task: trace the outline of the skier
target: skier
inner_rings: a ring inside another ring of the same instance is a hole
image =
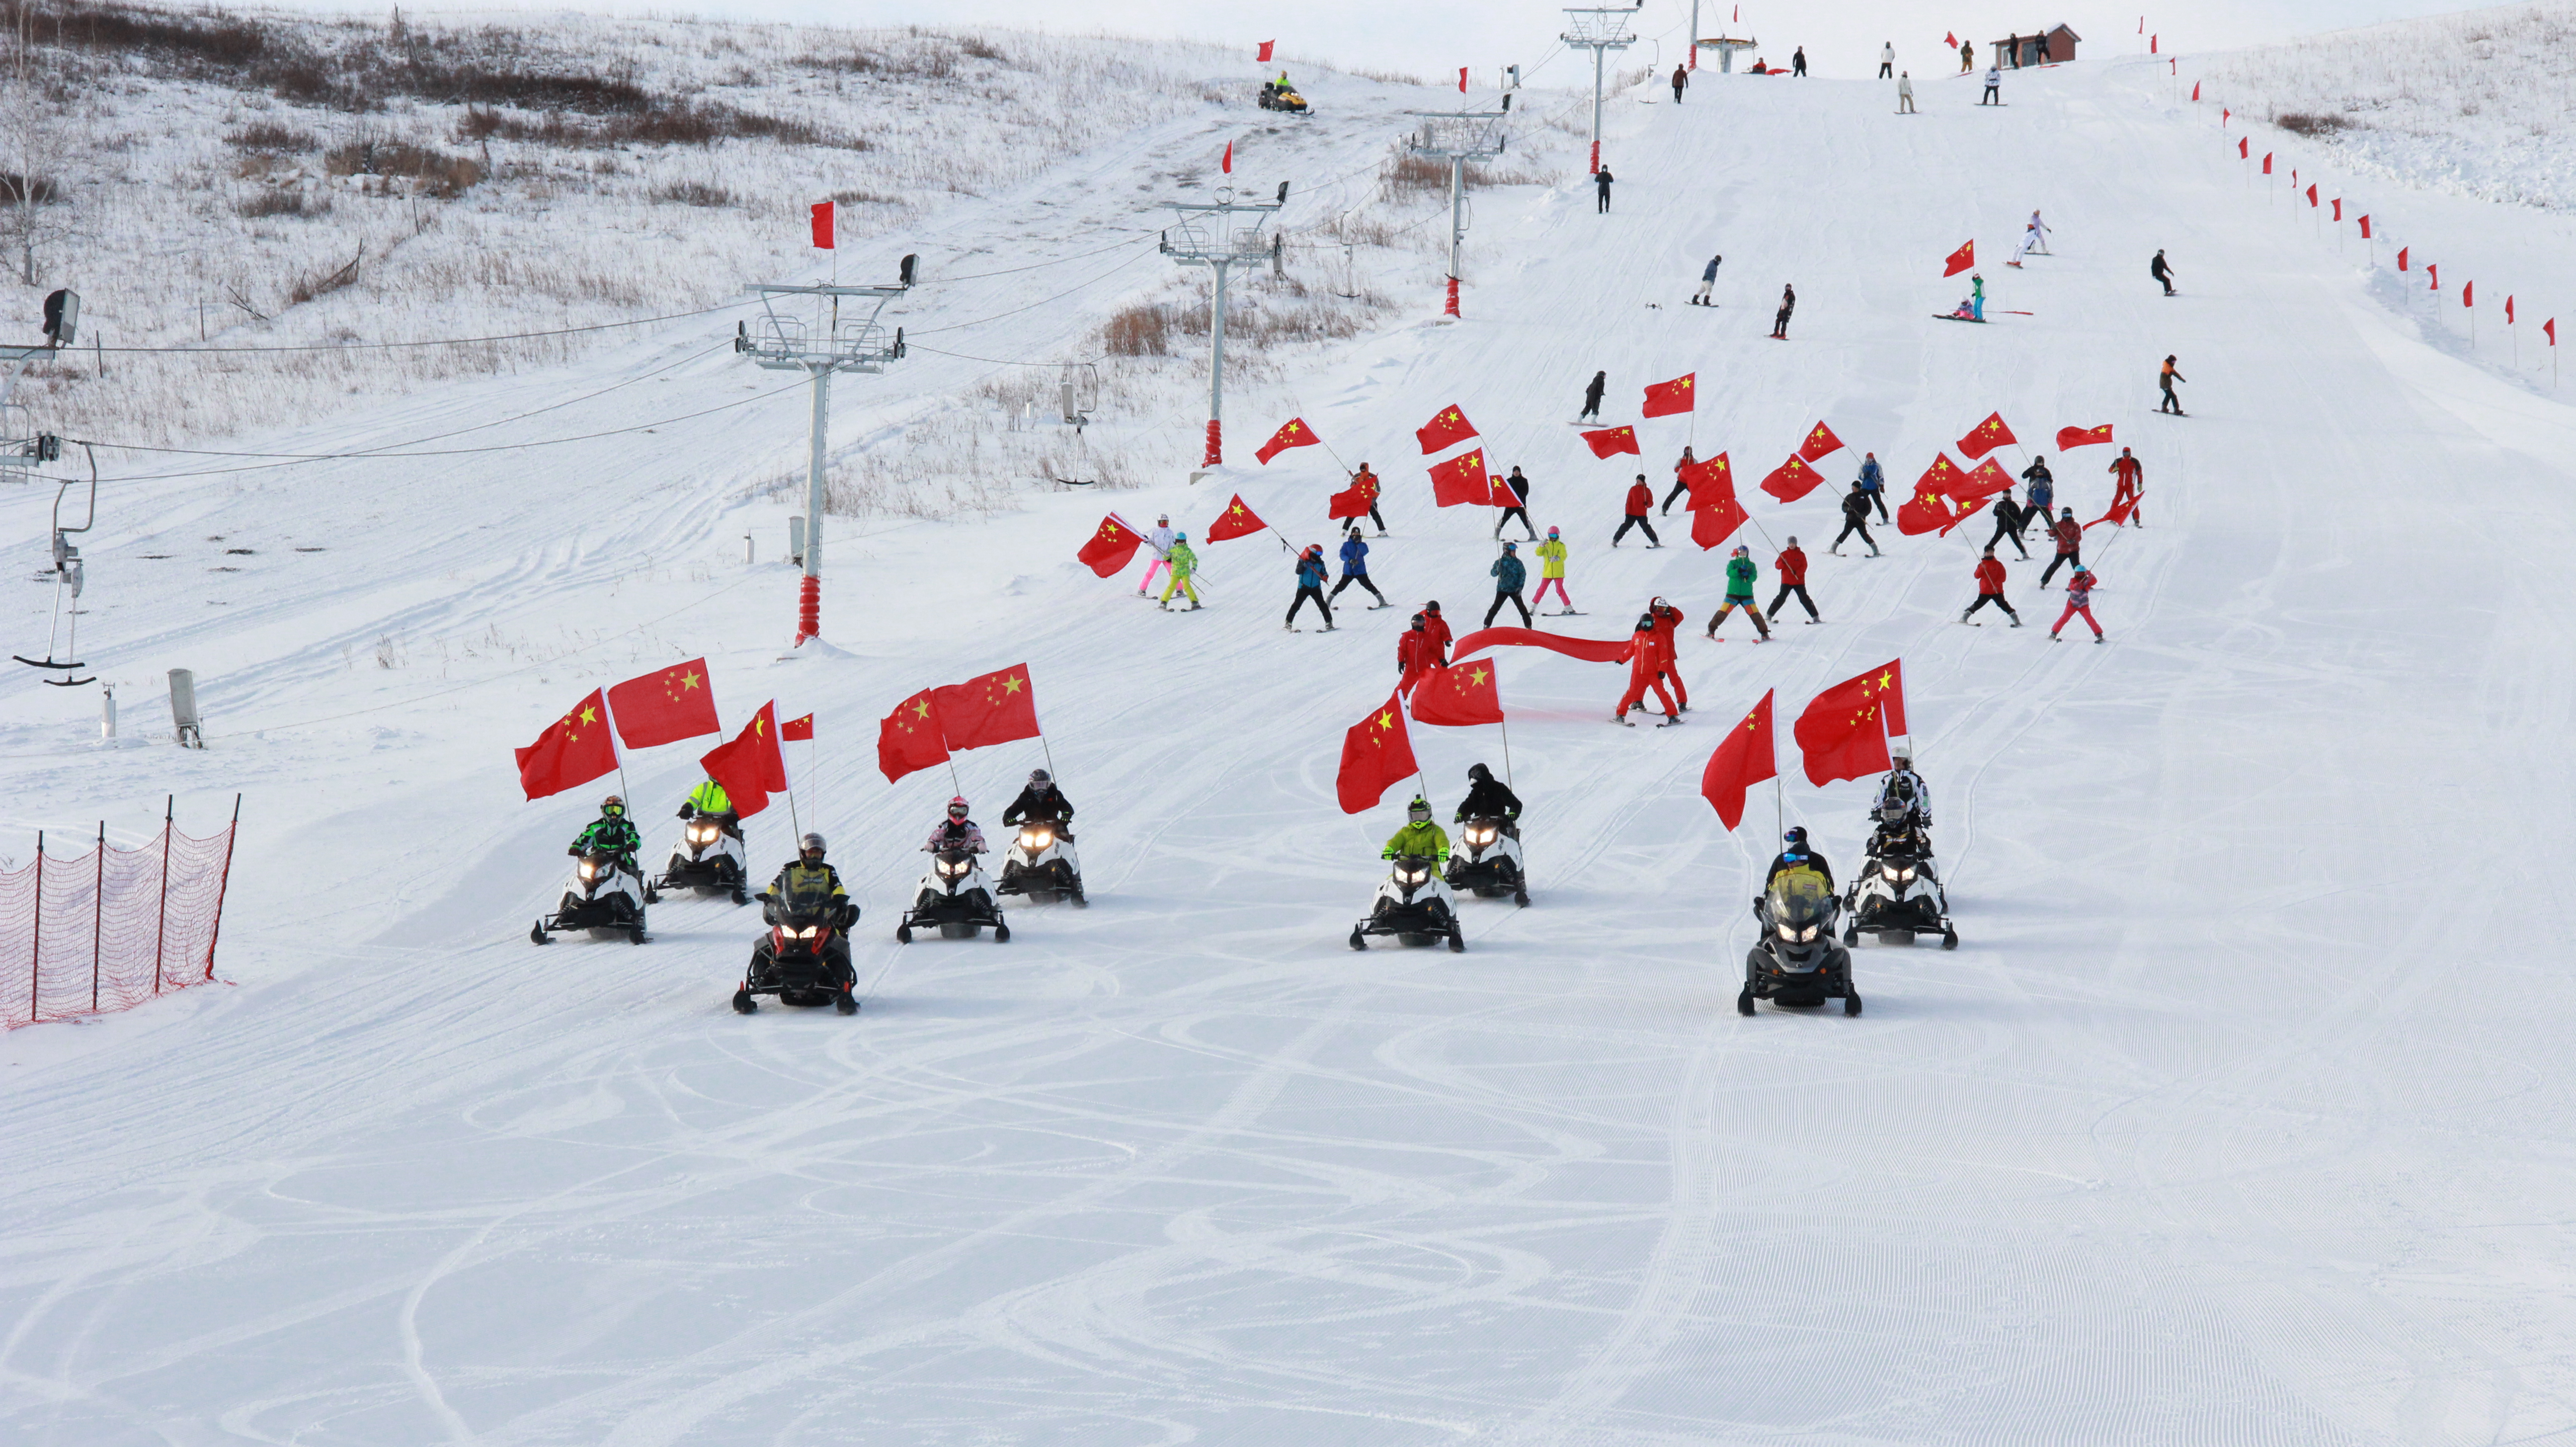
[[[1667,723],[1678,722],[1678,713],[1664,685],[1660,646],[1656,639],[1657,623],[1652,614],[1640,615],[1633,631],[1629,660],[1631,664],[1631,682],[1614,715],[1613,722],[1633,727],[1624,716],[1632,708],[1641,708],[1646,691],[1651,688],[1663,705]]]
[[[1453,822],[1463,823],[1470,818],[1481,817],[1500,819],[1504,833],[1514,838],[1520,837],[1517,822],[1523,810],[1522,802],[1506,784],[1493,779],[1489,767],[1480,761],[1469,768],[1470,787],[1453,817]]]
[[[1374,610],[1391,606],[1369,578],[1366,561],[1369,548],[1357,521],[1353,520],[1339,549],[1339,555],[1343,571],[1341,577],[1326,599],[1337,598],[1341,591],[1356,583],[1378,600],[1369,607]]]
[[[1496,596],[1483,620],[1485,626],[1491,626],[1501,607],[1508,601],[1518,610],[1525,628],[1532,624],[1532,614],[1522,595],[1526,578],[1525,564],[1516,556],[1516,543],[1507,540],[1503,545],[1503,553],[1488,570],[1496,580]]]
[[[1379,478],[1371,471],[1368,462],[1362,461],[1352,479],[1353,485],[1361,490],[1361,495],[1367,506],[1367,516],[1378,531],[1378,536],[1386,537],[1386,528],[1378,508],[1378,501],[1381,485]],[[1356,529],[1356,517],[1351,521]]]
[[[1882,466],[1875,457],[1874,452],[1865,452],[1857,484],[1864,491],[1882,524],[1890,520],[1884,501],[1885,480]]]
[[[1897,90],[1899,105],[1899,114],[1918,114],[1913,87],[1911,86],[1910,71],[1899,76]]]
[[[1775,314],[1774,330],[1770,335],[1775,339],[1786,339],[1786,333],[1789,320],[1796,304],[1796,297],[1793,285],[1784,285],[1783,297]]]
[[[1154,557],[1137,592],[1139,597],[1146,596],[1158,568],[1168,575],[1170,570],[1169,555],[1175,536],[1167,514],[1158,516],[1157,525],[1147,538]]]
[[[1606,371],[1596,371],[1595,376],[1586,387],[1584,406],[1577,420],[1599,420],[1598,414],[1606,388]]]
[[[2175,294],[2171,269],[2166,260],[2164,251],[2160,247],[2151,262],[2150,269],[2151,277],[2160,282],[2163,287],[2164,294],[2169,297]]]
[[[1983,322],[1983,306],[1985,298],[1985,289],[1981,274],[1972,271],[1971,277],[1972,289],[1969,314],[1976,321]]]
[[[2123,503],[2131,504],[2131,510],[2119,525],[2123,526],[2133,522],[2143,528],[2138,506],[2143,495],[2142,466],[2127,447],[2122,447],[2120,457],[2108,468],[2116,477],[2115,492],[2112,507],[2115,513]]]
[[[2043,589],[2060,566],[2081,567],[2080,548],[2082,540],[2082,526],[2076,521],[2072,507],[2061,509],[2061,514],[2049,530],[2056,543],[2056,556],[2043,574],[2042,583]]]
[[[1435,666],[1447,667],[1448,652],[1453,636],[1441,613],[1440,605],[1437,600],[1427,601],[1423,614],[1425,629],[1431,640],[1430,658]]]
[[[2048,521],[2053,502],[2053,476],[2045,463],[2044,456],[2039,456],[2021,475],[2026,485],[2027,510],[2024,521],[2033,515],[2044,523]],[[2017,523],[2015,535],[2018,540],[2021,528]]]
[[[1624,521],[1614,533],[1611,546],[1616,547],[1631,527],[1642,529],[1649,540],[1650,547],[1660,547],[1660,541],[1649,520],[1654,504],[1654,492],[1647,486],[1645,474],[1638,474],[1627,495]]]
[[[1662,501],[1658,510],[1658,516],[1668,516],[1670,508],[1674,502],[1685,497],[1688,491],[1688,482],[1683,470],[1696,465],[1693,448],[1686,446],[1674,466],[1675,482]]]
[[[989,853],[989,849],[979,827],[970,819],[968,802],[961,796],[955,796],[948,802],[945,820],[935,825],[921,851],[935,853],[945,850],[956,849],[975,854]],[[808,835],[808,843],[819,844],[814,836]]]
[[[1052,821],[1064,839],[1073,839],[1069,826],[1074,813],[1069,801],[1055,784],[1049,771],[1042,768],[1031,772],[1023,789],[1001,816],[1001,823],[1008,828],[1024,821]]]
[[[1322,544],[1312,544],[1298,556],[1295,567],[1296,593],[1283,625],[1288,631],[1295,631],[1294,619],[1302,606],[1311,598],[1325,622],[1322,631],[1333,631],[1334,626],[1329,605],[1322,589],[1329,575],[1329,569],[1324,559]]]
[[[1990,66],[1984,78],[1984,90],[1979,105],[2000,105],[1999,90],[2001,77],[2000,68],[1996,66]]]
[[[1776,623],[1779,611],[1793,593],[1808,613],[1810,624],[1821,623],[1821,618],[1807,591],[1805,584],[1807,557],[1799,547],[1795,535],[1790,535],[1786,546],[1776,557],[1775,566],[1780,582],[1778,593],[1766,611],[1768,620]]]
[[[1807,62],[1801,45],[1794,50],[1792,65],[1792,73],[1794,77],[1804,77],[1807,73]]]
[[[2089,603],[2090,592],[2097,581],[2088,570],[2079,564],[2072,572],[2067,589],[2064,609],[2050,633],[2052,642],[2058,641],[2060,631],[2070,619],[2080,614],[2095,633],[2097,644],[2104,641],[2103,630],[2090,612]]]
[[[2007,491],[1998,497],[1991,511],[1996,521],[1996,530],[1986,547],[1990,550],[2003,540],[2013,541],[2022,559],[2027,560],[2029,555],[2020,535],[2026,524],[2026,515]]]
[[[1960,74],[1969,74],[1973,69],[1973,42],[1963,41],[1960,46],[1961,69]]]
[[[1191,580],[1196,561],[1194,552],[1189,548],[1185,531],[1174,534],[1167,556],[1171,569],[1171,575],[1158,603],[1159,608],[1168,610],[1175,590],[1185,593],[1190,603],[1185,611],[1195,611],[1202,606]]]
[[[1417,613],[1412,616],[1409,628],[1400,636],[1397,651],[1397,661],[1399,672],[1399,693],[1409,692],[1418,676],[1438,666],[1434,656],[1435,652],[1423,613]]]
[[[1680,104],[1689,79],[1684,65],[1677,64],[1671,78],[1671,85],[1675,104]]]
[[[1994,548],[1990,543],[1983,551],[1983,555],[1973,574],[1979,587],[1978,597],[1961,615],[1961,623],[1968,623],[1973,614],[1991,602],[2012,618],[2011,627],[2023,626],[2017,614],[2002,594],[2006,579],[2005,565],[1994,556]]]
[[[1679,711],[1688,711],[1687,690],[1678,672],[1677,630],[1685,617],[1682,611],[1658,595],[1650,601],[1647,615],[1656,625],[1655,635],[1661,675],[1671,686]]]
[[[2188,381],[2178,373],[2176,356],[2169,354],[2162,365],[2158,381],[2163,397],[2157,410],[2185,416],[2174,390],[2175,383]]]
[[[600,804],[600,817],[585,828],[568,849],[568,856],[601,851],[615,855],[620,868],[637,873],[634,856],[642,844],[640,833],[628,817],[625,803],[621,796],[610,793]]]
[[[1710,298],[1719,267],[1722,263],[1722,254],[1715,254],[1704,268],[1701,284],[1698,291],[1691,300],[1691,304],[1710,306],[1714,305]]]
[[[1562,540],[1559,528],[1552,525],[1546,539],[1535,546],[1534,552],[1541,562],[1542,578],[1533,603],[1543,604],[1545,594],[1551,584],[1557,588],[1563,606],[1558,617],[1574,613],[1569,596],[1565,591],[1566,546]]]
[[[1596,186],[1597,214],[1607,213],[1610,209],[1611,189],[1614,179],[1613,175],[1609,168],[1605,166],[1594,173],[1594,181]]]
[[[1515,505],[1502,509],[1495,526],[1494,535],[1498,539],[1503,528],[1515,517],[1522,522],[1530,540],[1535,541],[1537,534],[1526,513],[1526,504],[1530,485],[1520,466],[1515,465],[1504,480],[1506,486],[1517,500]]]
[[[1892,71],[1895,54],[1891,40],[1883,45],[1881,63],[1877,78],[1884,79],[1889,78]]]
[[[1726,590],[1720,607],[1707,627],[1705,636],[1713,640],[1719,627],[1732,610],[1741,608],[1757,629],[1757,642],[1769,640],[1768,623],[1754,601],[1754,590],[1758,569],[1749,556],[1749,546],[1737,545],[1726,565]]]
[[[1880,556],[1880,551],[1869,533],[1866,525],[1872,501],[1860,481],[1855,481],[1841,504],[1845,525],[1828,551],[1839,557],[1839,543],[1856,532],[1871,549],[1871,557]]]
[[[1784,849],[1773,861],[1766,876],[1765,889],[1783,873],[1798,869],[1810,869],[1822,875],[1830,892],[1832,879],[1829,863],[1810,847],[1807,832],[1803,826],[1793,826],[1784,833]]]
[[[1391,836],[1382,852],[1382,859],[1392,860],[1400,856],[1411,856],[1431,859],[1436,864],[1445,867],[1449,853],[1449,842],[1445,831],[1433,821],[1433,811],[1425,798],[1417,795],[1407,805],[1407,822]]]

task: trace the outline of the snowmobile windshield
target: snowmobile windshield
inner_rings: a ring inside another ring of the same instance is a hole
[[[818,870],[803,878],[805,871],[792,871],[782,883],[779,910],[780,915],[792,923],[805,924],[830,914],[834,903],[829,876]]]
[[[1814,870],[1798,868],[1785,871],[1773,881],[1768,892],[1770,913],[1775,924],[1800,927],[1823,921],[1832,906],[1833,895],[1823,876]]]

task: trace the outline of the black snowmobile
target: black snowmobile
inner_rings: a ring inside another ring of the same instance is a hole
[[[984,927],[991,927],[997,942],[1007,942],[1011,934],[975,855],[964,849],[943,849],[934,854],[932,868],[920,881],[912,907],[905,912],[895,934],[899,942],[910,943],[915,926],[936,926],[942,938],[975,938]]]
[[[744,845],[735,815],[698,812],[692,804],[683,803],[678,816],[685,822],[682,840],[675,845],[663,874],[647,882],[647,902],[657,902],[662,890],[689,889],[702,894],[729,894],[737,906],[748,903]]]
[[[1846,896],[1847,919],[1842,939],[1845,946],[1856,945],[1861,934],[1875,932],[1880,944],[1912,944],[1915,934],[1940,933],[1943,949],[1956,949],[1959,937],[1946,912],[1946,898],[1935,869],[1928,836],[1907,822],[1894,827],[1882,827],[1875,835],[1861,873],[1849,884]]]
[[[1454,910],[1454,898],[1431,857],[1403,854],[1393,860],[1389,877],[1379,888],[1370,917],[1355,925],[1348,939],[1352,950],[1366,950],[1369,935],[1393,935],[1404,945],[1424,945],[1445,937],[1452,952],[1464,952],[1463,933]]]
[[[1842,998],[1846,1016],[1859,1016],[1863,1004],[1852,982],[1850,954],[1834,939],[1834,925],[1841,906],[1823,875],[1813,869],[1793,868],[1781,872],[1753,906],[1761,935],[1746,957],[1746,982],[1736,1004],[1741,1015],[1752,1016],[1758,999],[1769,999],[1781,1007],[1815,1007],[1832,998]]]
[[[533,944],[546,945],[552,933],[587,929],[595,939],[622,936],[639,945],[646,942],[645,886],[632,860],[610,851],[577,852],[573,875],[559,901],[557,912],[536,921],[529,933]]]
[[[1452,852],[1445,879],[1451,889],[1470,892],[1481,898],[1498,898],[1509,894],[1520,907],[1529,904],[1520,843],[1507,821],[1498,817],[1476,816],[1462,822],[1459,849]]]
[[[742,983],[731,1000],[735,1011],[748,1014],[757,1010],[756,995],[772,995],[785,1005],[811,1007],[829,1003],[846,1016],[860,1009],[853,991],[855,976],[844,931],[860,917],[856,904],[821,893],[797,893],[785,898],[763,892],[764,918],[770,927],[757,941]]]

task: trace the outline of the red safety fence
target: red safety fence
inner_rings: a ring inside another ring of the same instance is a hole
[[[236,799],[234,820],[217,835],[205,839],[179,834],[167,816],[163,834],[142,848],[127,849],[106,844],[103,827],[92,851],[71,859],[47,853],[41,833],[33,861],[13,870],[0,870],[0,1028],[126,1009],[166,992],[210,980],[239,812]]]

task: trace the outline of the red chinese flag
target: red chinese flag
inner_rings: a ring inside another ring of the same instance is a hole
[[[1351,486],[1332,495],[1329,501],[1328,516],[1331,521],[1364,516],[1370,511],[1370,501],[1364,484],[1354,482]]]
[[[2056,435],[2056,444],[2062,452],[2081,446],[2112,443],[2113,439],[2113,424],[2102,424],[2093,428],[2062,427]]]
[[[1960,515],[1952,509],[1944,496],[1933,490],[1928,483],[1921,483],[1913,499],[1899,506],[1895,515],[1900,533],[1911,536],[1934,531],[1946,531],[1960,520]]]
[[[2262,174],[2269,175],[2273,174],[2273,153],[2267,152],[2262,161],[2261,170]]]
[[[1695,404],[1695,372],[1668,381],[1650,385],[1644,390],[1644,403],[1641,415],[1648,418],[1693,412]]]
[[[1504,718],[1493,668],[1488,661],[1472,660],[1420,673],[1410,696],[1412,720],[1431,726],[1459,727],[1502,722]]]
[[[1761,489],[1783,503],[1795,502],[1824,482],[1822,475],[1806,465],[1805,459],[1797,455],[1793,455],[1763,479],[1759,485]]]
[[[514,751],[525,797],[530,800],[548,796],[591,782],[617,769],[618,761],[603,693],[596,689],[560,719],[549,725],[534,744]]]
[[[704,659],[695,659],[619,684],[607,690],[606,698],[619,738],[627,748],[645,748],[719,732],[720,728]]]
[[[1836,451],[1844,449],[1845,445],[1821,419],[1801,443],[1797,451],[1797,456],[1808,463],[1816,462]]]
[[[1964,508],[2012,489],[2014,483],[2011,475],[2005,472],[1995,460],[1990,457],[1980,462],[1979,466],[1967,474],[1964,491],[1952,494],[1952,500]]]
[[[1812,701],[1794,724],[1792,733],[1802,752],[1805,773],[1813,785],[1868,776],[1889,769],[1888,737],[1905,733],[1900,661],[1895,661],[1831,687]]]
[[[1416,433],[1423,455],[1432,455],[1458,443],[1472,439],[1480,434],[1465,417],[1462,410],[1454,405],[1444,409]]]
[[[879,757],[880,769],[890,783],[922,769],[946,764],[950,757],[933,704],[933,690],[923,690],[902,703],[880,723]]]
[[[1023,664],[931,690],[932,709],[948,749],[966,750],[1037,737],[1041,734],[1027,667]]]
[[[1688,508],[1694,512],[1731,504],[1736,501],[1729,454],[1722,452],[1715,457],[1680,468],[1678,473],[1689,488]]]
[[[1746,790],[1754,784],[1776,777],[1772,691],[1767,691],[1738,729],[1732,730],[1717,746],[1704,768],[1700,790],[1730,831],[1739,827],[1743,816]]]
[[[2306,195],[2313,209],[2319,205],[2319,196],[2318,187],[2312,183],[2306,188]]]
[[[835,202],[812,203],[810,210],[812,245],[818,249],[835,249]]]
[[[1264,41],[1258,43],[1256,63],[1267,64],[1273,60],[1275,41]]]
[[[1268,442],[1256,451],[1256,459],[1265,466],[1280,452],[1291,448],[1315,445],[1320,441],[1300,418],[1293,418],[1275,432]]]
[[[1492,485],[1486,470],[1484,452],[1480,448],[1429,468],[1429,474],[1434,485],[1436,505],[1442,507],[1465,504],[1488,505],[1492,499]]]
[[[1972,239],[1955,250],[1946,260],[1943,274],[1946,278],[1974,268],[1974,245]]]
[[[2357,218],[2360,233],[2365,240],[2370,240],[2372,236],[2369,214],[2363,214]]]
[[[1337,778],[1337,798],[1344,813],[1358,813],[1376,805],[1387,790],[1418,772],[1400,699],[1392,694],[1386,702],[1346,732]]]
[[[1126,567],[1143,541],[1141,536],[1114,516],[1103,519],[1092,538],[1078,551],[1077,558],[1102,578],[1114,576]]]
[[[1491,488],[1488,502],[1492,507],[1507,509],[1520,506],[1520,501],[1518,496],[1502,476],[1491,476],[1490,483]]]
[[[783,742],[804,741],[809,742],[814,739],[814,716],[811,712],[799,718],[782,722],[780,726],[780,737]]]
[[[1233,496],[1225,512],[1204,531],[1204,539],[1211,543],[1225,541],[1247,536],[1265,529],[1266,525],[1243,501],[1238,494]]]
[[[2239,138],[2240,160],[2249,159],[2250,153],[2249,138]]]
[[[1724,543],[1749,519],[1749,515],[1734,496],[1730,487],[1725,496],[1708,507],[1697,508],[1691,513],[1693,542],[1705,550],[1712,549]]]
[[[2473,307],[2473,299],[2474,283],[2473,279],[2463,284],[2462,297],[2464,307]]]
[[[1980,458],[1999,447],[2007,445],[2017,445],[2017,438],[1997,412],[1989,416],[1957,442],[1964,456],[1971,459]]]
[[[1579,435],[1598,459],[1605,459],[1618,454],[1642,455],[1634,429],[1631,425],[1583,432]]]
[[[774,700],[764,704],[734,739],[702,755],[700,763],[707,776],[723,788],[737,817],[748,818],[768,808],[770,794],[787,791],[788,777],[782,756]]]
[[[1221,160],[1221,171],[1226,174],[1230,174],[1232,170],[1232,161],[1233,145],[1230,139],[1224,148]]]
[[[2104,516],[2083,524],[2085,530],[2107,523],[2117,526],[2124,524],[2141,500],[2134,497],[2128,497],[2116,502]]]

